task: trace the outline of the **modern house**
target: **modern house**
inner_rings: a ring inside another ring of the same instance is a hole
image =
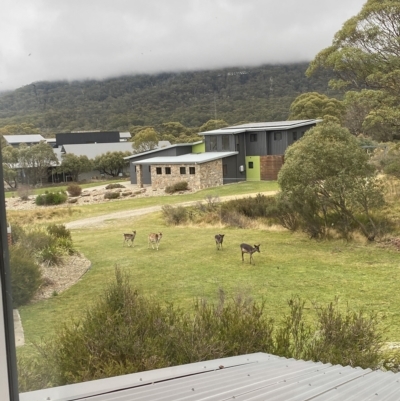
[[[302,137],[307,130],[315,126],[321,120],[295,120],[288,121],[252,123],[228,127],[199,133],[205,139],[200,143],[175,145],[160,150],[138,154],[128,157],[131,167],[131,182],[139,185],[150,184],[155,188],[163,188],[178,181],[188,181],[192,188],[198,189],[222,184],[245,181],[276,180],[280,169],[284,162],[284,153],[289,146]],[[206,177],[210,176],[212,170],[212,179],[207,182]],[[203,176],[195,177],[198,173]]]

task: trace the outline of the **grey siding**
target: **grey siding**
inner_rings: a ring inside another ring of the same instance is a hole
[[[225,172],[223,175],[223,184],[227,184],[246,180],[246,176],[245,172],[241,173],[240,173],[239,169],[238,156],[231,156],[222,159],[223,170],[223,174]]]
[[[287,147],[287,142],[288,138],[287,131],[274,131],[268,133],[268,155],[282,155],[284,154]]]
[[[257,132],[248,132],[246,135],[246,156],[259,156],[267,154],[267,136],[265,131],[261,131]]]

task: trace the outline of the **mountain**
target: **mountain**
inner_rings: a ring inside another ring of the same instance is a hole
[[[225,120],[229,125],[239,122],[287,120],[290,104],[299,94],[315,91],[332,96],[340,96],[328,89],[328,82],[331,77],[327,74],[309,78],[304,75],[309,63],[298,63],[285,65],[266,65],[258,67],[229,68],[217,70],[126,76],[99,81],[93,80],[80,81],[36,82],[11,92],[0,94],[0,128],[6,125],[26,123],[35,125],[45,135],[74,130],[115,130],[126,131],[135,126],[155,126],[162,123],[176,121],[190,128],[199,127],[210,119]]]

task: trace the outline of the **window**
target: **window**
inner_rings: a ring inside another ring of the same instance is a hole
[[[223,164],[223,177],[226,177],[228,175],[228,171],[227,164]]]
[[[156,174],[161,175],[162,173],[162,168],[161,167],[157,167],[156,170]]]
[[[186,174],[186,167],[180,167],[180,174],[182,175]]]
[[[217,151],[217,136],[210,136],[209,145],[210,152],[211,151]]]
[[[249,169],[253,169],[253,162],[251,161],[249,162],[248,163],[248,167]]]
[[[189,174],[195,174],[195,167],[189,167]]]
[[[169,167],[165,167],[165,174],[166,174],[170,175],[171,173],[171,168]]]
[[[297,141],[295,140],[299,139],[297,133],[298,132],[294,132],[293,131],[292,136],[293,141]]]
[[[257,134],[250,134],[250,142],[257,142]]]
[[[228,135],[223,135],[222,138],[222,150],[228,151],[229,149],[230,151],[230,136]]]
[[[274,132],[274,140],[278,140],[277,141],[282,139],[282,133],[280,132]]]

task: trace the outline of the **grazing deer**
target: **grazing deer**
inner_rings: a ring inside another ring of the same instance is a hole
[[[251,264],[252,259],[254,264],[253,255],[253,253],[258,252],[260,252],[260,248],[259,250],[260,244],[256,245],[253,247],[247,244],[243,243],[239,245],[242,253],[242,262],[244,262],[244,253],[248,253],[250,256],[250,264]]]
[[[135,238],[136,234],[136,231],[132,231],[132,233],[125,233],[123,234],[124,238],[123,247],[125,243],[128,243],[128,247],[129,245],[129,241],[131,244],[131,246],[133,246],[133,242]]]
[[[215,240],[217,248],[217,250],[222,249],[223,240],[225,235],[223,234],[218,234],[216,235],[215,236]]]
[[[148,237],[148,247],[149,249],[151,243],[153,250],[155,245],[157,251],[162,237],[162,233],[160,232],[158,233],[150,233]]]

